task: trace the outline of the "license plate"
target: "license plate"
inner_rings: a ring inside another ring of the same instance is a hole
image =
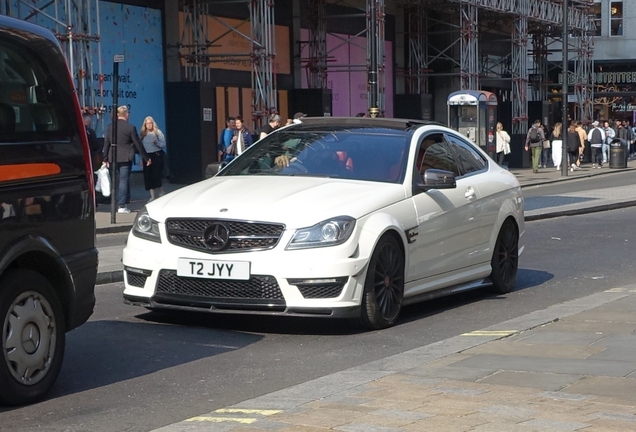
[[[178,260],[177,271],[177,276],[211,279],[250,280],[250,262],[202,260],[182,258]]]

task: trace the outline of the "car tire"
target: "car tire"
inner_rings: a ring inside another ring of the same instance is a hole
[[[59,301],[49,281],[39,273],[29,270],[19,269],[10,271],[0,279],[0,353],[0,404],[11,405],[21,405],[34,402],[42,398],[53,386],[61,368],[65,346],[65,329],[63,312]]]
[[[364,328],[375,330],[389,327],[394,324],[401,310],[404,291],[404,270],[405,266],[403,253],[396,239],[391,236],[385,236],[380,239],[374,251],[368,266],[361,305],[361,315],[357,323]]]
[[[491,265],[492,271],[490,277],[492,283],[491,290],[498,294],[505,294],[512,291],[516,282],[517,271],[518,267],[518,244],[519,238],[518,231],[514,223],[509,219],[504,222],[500,230],[494,247]]]

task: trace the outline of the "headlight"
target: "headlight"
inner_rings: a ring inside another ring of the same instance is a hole
[[[329,219],[319,223],[311,227],[299,229],[291,240],[286,249],[300,249],[332,246],[341,244],[348,240],[355,226],[355,219],[347,216],[340,216],[335,218]]]
[[[145,207],[138,212],[138,213],[133,224],[132,233],[136,236],[147,240],[156,242],[161,243],[161,239],[159,231],[158,222],[151,219]]]

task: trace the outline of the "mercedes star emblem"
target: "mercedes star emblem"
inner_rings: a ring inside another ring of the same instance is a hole
[[[216,222],[218,223],[212,223],[206,230],[204,234],[204,242],[207,246],[209,250],[216,251],[221,251],[228,245],[229,241],[229,228],[225,224]]]

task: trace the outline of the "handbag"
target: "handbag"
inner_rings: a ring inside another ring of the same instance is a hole
[[[101,193],[104,197],[109,197],[111,192],[111,186],[110,179],[109,170],[106,165],[102,165],[97,172],[97,181],[95,186],[95,190]]]
[[[548,140],[544,140],[543,143],[543,147],[544,149],[548,149],[551,148],[550,141]]]
[[[511,152],[511,150],[509,142],[505,141],[503,147],[503,151],[505,155],[510,154]]]

